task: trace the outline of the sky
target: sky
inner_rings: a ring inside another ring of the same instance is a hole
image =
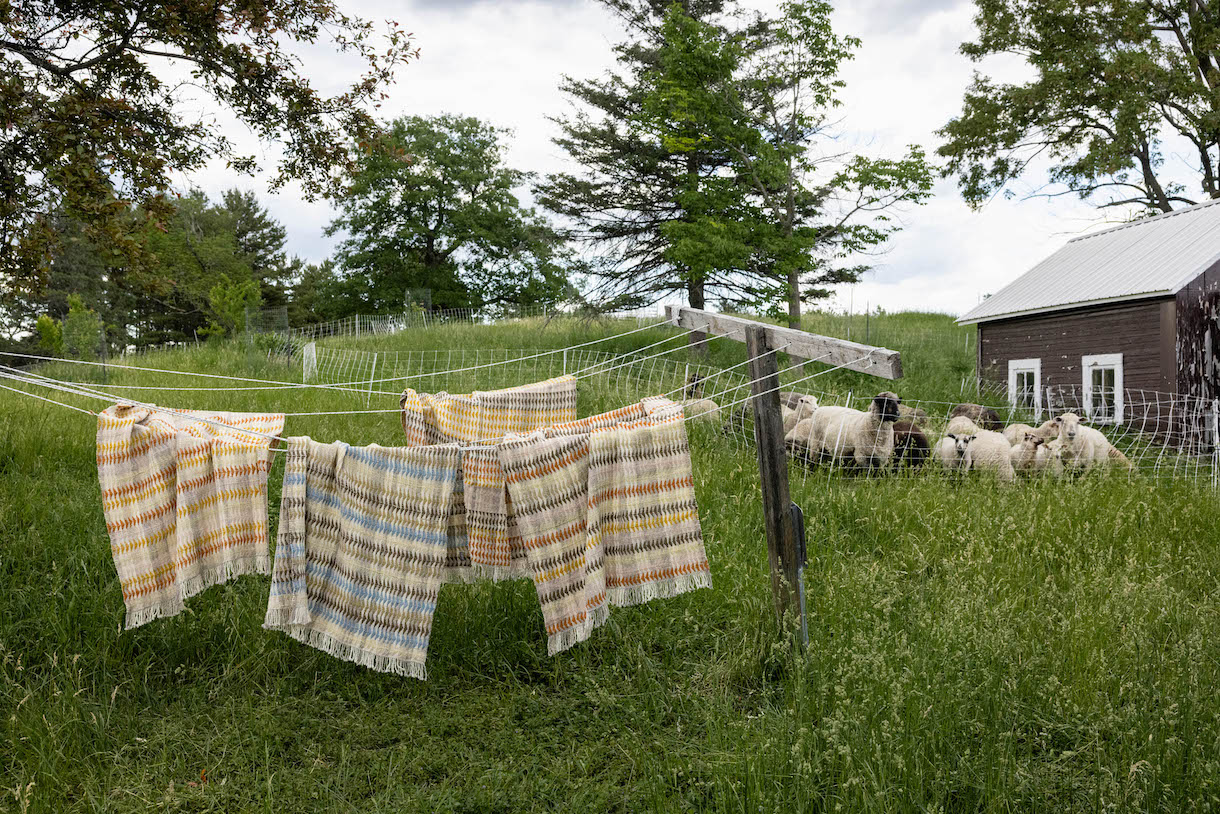
[[[449,114],[473,115],[514,131],[507,159],[514,168],[541,173],[574,168],[551,140],[558,130],[547,118],[570,110],[570,101],[557,89],[562,76],[595,77],[613,65],[613,45],[625,37],[620,23],[593,0],[418,0],[390,4],[357,0],[340,0],[341,10],[376,20],[391,16],[413,35],[421,56],[403,68],[378,116]],[[829,306],[838,309],[933,310],[960,315],[1075,236],[1105,224],[1095,209],[1072,198],[1000,197],[974,212],[962,200],[952,179],[938,181],[931,202],[902,212],[903,227],[861,282],[837,288]],[[931,156],[939,142],[934,132],[957,113],[976,66],[957,52],[961,43],[974,38],[970,0],[855,0],[840,3],[833,19],[836,31],[863,40],[855,59],[845,65],[839,140],[853,149],[874,156],[901,156],[908,144],[922,144]],[[292,186],[273,194],[267,190],[267,176],[239,176],[218,163],[182,181],[215,196],[234,185],[255,190],[273,215],[287,227],[289,252],[316,263],[330,254],[336,240],[323,234],[334,213],[329,204],[306,202]],[[305,68],[321,91],[339,92],[359,68],[320,45],[304,52]],[[212,113],[239,146],[271,162],[275,147],[259,147],[253,137],[220,111]],[[983,66],[989,74],[1003,78],[1019,77],[1023,66],[994,61]],[[1029,193],[1041,179],[1030,177]],[[763,8],[765,0],[742,5]]]

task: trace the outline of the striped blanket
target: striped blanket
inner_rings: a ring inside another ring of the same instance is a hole
[[[270,569],[266,487],[270,461],[270,438],[283,432],[284,416],[183,410],[171,413],[117,404],[99,413],[97,428],[97,465],[105,518],[126,608],[126,627],[130,629],[157,618],[181,613],[186,599],[232,577],[250,573],[267,573]]]
[[[423,679],[433,615],[446,568],[447,527],[451,501],[460,473],[460,450],[455,447],[408,448],[350,447],[342,443],[324,444],[302,437],[290,438],[270,596],[264,625],[335,656],[378,670]]]
[[[527,385],[492,391],[477,391],[469,395],[429,394],[406,390],[401,398],[402,424],[409,446],[472,442],[503,437],[510,433],[527,433],[554,424],[573,421],[576,417],[577,381],[570,375]],[[516,540],[502,468],[495,450],[465,449],[462,459],[462,479],[453,496],[446,569],[448,581],[468,581],[482,576],[497,580],[527,576],[522,549]]]
[[[627,606],[712,585],[694,497],[689,449],[680,406],[663,399],[650,399],[636,405],[538,432],[527,438],[505,442],[499,451],[528,567],[538,593],[548,637],[548,653],[555,654],[583,640],[608,617],[610,605]]]

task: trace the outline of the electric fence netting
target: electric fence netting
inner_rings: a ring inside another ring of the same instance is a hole
[[[128,365],[124,361],[88,363],[27,357],[38,369],[3,368],[4,390],[15,393],[56,392],[72,409],[87,410],[118,401],[171,404],[178,408],[230,410],[273,409],[293,418],[293,434],[315,432],[306,419],[326,416],[386,423],[383,416],[397,413],[402,389],[457,393],[510,387],[567,374],[581,381],[579,411],[586,416],[657,394],[688,401],[688,419],[709,429],[699,434],[739,448],[754,444],[751,380],[743,362],[715,365],[690,354],[684,343],[695,329],[672,330],[672,321],[648,322],[641,317],[634,328],[561,349],[512,348],[409,350],[343,347],[314,342],[289,350],[294,376],[274,379]],[[1017,406],[996,389],[984,387],[961,396],[994,412],[994,422],[981,430],[1027,424],[1034,430],[1051,417],[1070,412],[1081,416],[1122,455],[1110,469],[1134,478],[1187,480],[1217,489],[1220,472],[1220,429],[1215,404],[1200,398],[1150,391],[1053,387]],[[861,466],[853,453],[855,446],[883,440],[878,432],[871,438],[846,438],[840,425],[834,439],[803,444],[800,432],[788,439],[796,482],[858,475],[864,470],[887,477],[959,477],[963,472],[941,456],[949,422],[959,401],[906,399],[893,448],[883,466]],[[785,366],[780,372],[782,402],[795,408],[798,396],[812,396],[820,406],[842,406],[868,412],[878,391],[902,391],[902,382],[871,382],[844,390],[840,379],[818,379],[843,367],[817,357]],[[611,352],[595,346],[671,325],[667,336],[628,351]],[[96,365],[110,372],[106,382],[84,382],[66,372],[74,365]],[[188,377],[209,379],[208,384],[192,385]],[[350,440],[360,442],[366,424]],[[1037,472],[1055,474],[1053,464]]]

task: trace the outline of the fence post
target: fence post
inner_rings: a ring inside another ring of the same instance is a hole
[[[311,341],[303,347],[302,357],[303,361],[303,383],[312,383],[317,377],[317,368],[316,343]]]
[[[376,371],[378,358],[378,353],[374,351],[372,362],[372,366],[370,374],[370,378],[368,388],[368,392],[366,400],[366,409],[371,405],[371,398]]]
[[[753,399],[755,441],[760,471],[763,509],[774,603],[781,622],[791,610],[801,614],[800,629],[806,630],[800,591],[801,567],[795,518],[791,506],[788,477],[788,461],[785,448],[780,399],[777,355],[769,349],[765,327],[753,324],[746,329],[746,341]],[[802,635],[802,644],[808,643]]]
[[[568,349],[565,348],[563,352],[563,373],[566,375],[568,372]]]

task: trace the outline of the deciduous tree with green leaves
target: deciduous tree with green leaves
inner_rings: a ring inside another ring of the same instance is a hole
[[[328,234],[343,236],[335,255],[350,306],[367,310],[402,310],[409,289],[430,288],[433,308],[485,307],[506,304],[555,302],[565,297],[568,287],[568,273],[559,235],[542,217],[520,203],[514,191],[529,180],[530,175],[504,164],[506,131],[471,117],[445,115],[433,117],[404,117],[389,123],[381,145],[363,150],[351,185],[339,203],[341,215],[328,227]]]
[[[170,179],[218,159],[243,172],[258,170],[255,158],[237,153],[234,144],[206,113],[206,102],[219,104],[265,141],[280,145],[272,186],[297,179],[305,196],[332,194],[342,188],[342,176],[352,167],[351,140],[371,139],[378,128],[372,116],[397,68],[416,53],[407,34],[392,22],[384,28],[341,11],[331,2],[276,2],[272,0],[90,0],[6,0],[0,3],[0,283],[5,289],[39,287],[55,242],[54,218],[66,215],[83,223],[107,254],[133,265],[142,261],[145,229],[131,218],[133,208],[152,223],[171,218]],[[319,92],[304,72],[300,49],[321,43],[360,62],[363,72],[348,88],[332,96]]]
[[[1034,195],[1072,195],[1101,207],[1118,207],[1141,213],[1161,213],[1220,196],[1220,7],[1204,0],[1065,0],[1053,3],[1006,0],[975,0],[977,40],[963,44],[961,51],[978,63],[994,55],[1014,55],[1026,61],[1034,76],[1025,82],[1004,83],[979,72],[965,95],[962,112],[939,132],[946,140],[938,152],[947,160],[946,174],[956,176],[966,201],[977,208],[997,194],[1013,195],[1014,182],[1046,167],[1046,185],[1036,183]]]

